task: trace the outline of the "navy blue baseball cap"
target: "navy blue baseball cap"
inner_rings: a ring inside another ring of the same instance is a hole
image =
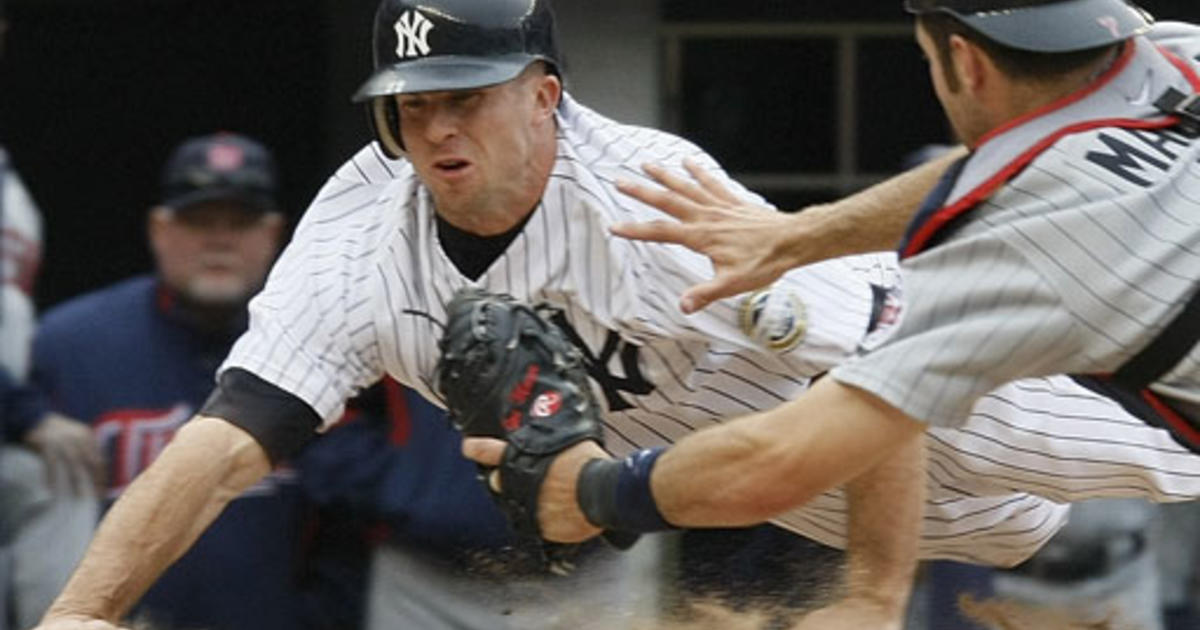
[[[1055,53],[1078,51],[1113,44],[1148,31],[1153,21],[1146,11],[1124,0],[905,0],[904,9],[913,14],[943,13],[950,15],[994,42],[1016,49],[1036,52]]]
[[[233,133],[223,132],[212,135],[190,138],[179,145],[169,157],[163,173],[163,205],[179,210],[207,201],[226,200],[235,201],[248,209],[264,212],[276,211],[276,167],[270,151],[263,145],[247,137]]]

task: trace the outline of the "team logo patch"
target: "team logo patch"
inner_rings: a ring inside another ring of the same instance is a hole
[[[399,17],[394,26],[397,37],[396,56],[401,59],[425,56],[429,55],[431,51],[428,41],[429,34],[435,25],[419,11],[413,10],[406,12]]]
[[[793,292],[777,289],[773,289],[753,293],[742,301],[740,322],[743,332],[758,343],[776,352],[786,352],[796,347],[804,337],[807,331],[807,310],[803,302]]]
[[[245,161],[244,151],[238,145],[217,143],[211,146],[208,151],[206,156],[209,167],[213,170],[219,172],[226,172],[236,170],[242,167]]]
[[[1118,19],[1111,15],[1106,15],[1096,18],[1096,22],[1103,28],[1107,30],[1113,37],[1119,37],[1120,35]]]
[[[870,331],[859,345],[859,353],[865,353],[873,351],[882,345],[886,340],[890,338],[901,322],[904,311],[902,300],[902,292],[900,287],[890,287],[887,291],[876,318],[871,324]]]
[[[555,391],[549,391],[541,394],[534,401],[531,407],[530,416],[536,418],[543,418],[552,416],[560,410],[563,398],[559,392]]]

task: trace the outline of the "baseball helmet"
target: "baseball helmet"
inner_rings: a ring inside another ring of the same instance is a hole
[[[1044,53],[1059,53],[1077,51],[1109,45],[1145,32],[1151,27],[1152,19],[1146,11],[1124,0],[905,0],[904,8],[914,14],[942,13],[950,15],[994,42],[1016,49]]]
[[[546,61],[556,74],[562,70],[555,29],[554,16],[548,0],[382,0],[376,12],[374,26],[374,74],[363,83],[353,97],[354,102],[368,102],[370,123],[385,153],[394,158],[403,154],[403,145],[399,131],[399,115],[391,95],[420,92],[480,88],[511,81],[534,61]]]

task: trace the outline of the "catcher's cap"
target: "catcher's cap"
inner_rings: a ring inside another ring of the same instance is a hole
[[[906,11],[917,15],[938,12],[951,15],[992,41],[1012,48],[1036,52],[1057,53],[1083,50],[1112,44],[1148,31],[1153,20],[1149,14],[1140,8],[1123,0],[905,0]]]
[[[267,212],[276,210],[276,180],[274,160],[268,149],[260,143],[241,135],[224,132],[213,135],[190,138],[179,145],[169,157],[163,173],[163,205],[180,210],[205,201],[232,200],[251,210]]]
[[[378,96],[418,92],[476,88],[499,84],[513,79],[534,61],[545,61],[559,72],[560,59],[556,38],[553,13],[548,0],[382,0],[375,15],[374,40],[375,72],[357,91],[352,100],[359,102]]]

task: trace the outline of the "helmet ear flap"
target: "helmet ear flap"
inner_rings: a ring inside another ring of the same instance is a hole
[[[373,98],[368,102],[368,116],[371,127],[385,155],[392,159],[400,159],[405,157],[405,150],[400,131],[400,119],[395,97],[390,95],[386,95]]]

